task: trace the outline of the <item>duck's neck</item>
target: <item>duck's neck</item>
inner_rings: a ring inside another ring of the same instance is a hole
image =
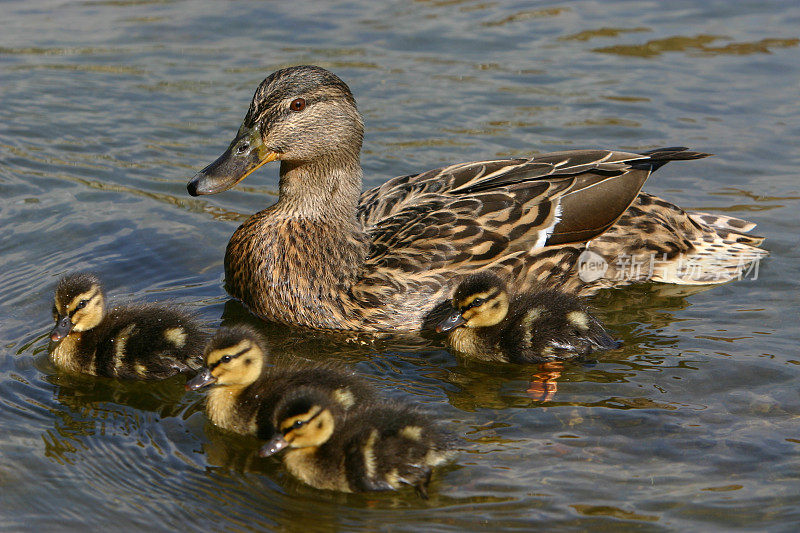
[[[226,287],[231,295],[241,300],[255,313],[265,319],[322,328],[337,328],[351,319],[358,306],[347,297],[349,289],[356,282],[369,250],[369,241],[357,217],[361,183],[361,171],[357,156],[347,158],[341,157],[307,163],[281,162],[280,200],[273,206],[250,217],[232,236],[226,254]]]
[[[240,386],[214,386],[209,392],[207,398],[207,415],[214,424],[224,429],[242,434],[256,434],[255,422],[252,418],[252,410],[240,403],[240,396],[246,387]]]
[[[361,192],[362,180],[362,172],[358,157],[349,156],[328,158],[307,162],[282,161],[280,171],[279,198],[276,210],[289,217],[324,223],[355,224],[357,208]]]
[[[481,328],[459,327],[450,332],[448,339],[450,345],[455,351],[467,354],[471,358],[487,361],[504,361],[505,359],[498,346],[496,335],[497,330],[494,328]]]

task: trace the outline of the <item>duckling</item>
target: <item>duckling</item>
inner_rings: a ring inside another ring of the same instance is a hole
[[[287,367],[274,367],[267,364],[269,353],[263,338],[252,326],[239,325],[232,327],[223,327],[210,339],[204,355],[205,367],[197,376],[186,384],[186,390],[196,390],[213,385],[207,397],[206,412],[212,423],[226,430],[263,439],[271,438],[275,432],[272,419],[275,406],[286,391],[303,385],[311,387],[329,397],[344,410],[374,398],[374,390],[366,381],[339,367],[331,364],[321,364],[310,366],[297,364]]]
[[[197,371],[202,365],[202,352],[207,336],[189,314],[173,307],[153,304],[139,304],[115,307],[107,312],[102,284],[96,275],[88,273],[72,273],[61,278],[56,287],[52,312],[55,324],[50,334],[50,340],[56,343],[50,354],[51,359],[58,367],[69,371],[94,375],[130,379],[163,379],[180,373]]]
[[[452,298],[453,312],[438,324],[436,332],[448,332],[448,341],[452,348],[469,356],[489,361],[524,363],[536,363],[577,358],[588,355],[592,350],[618,348],[621,344],[608,334],[599,320],[593,316],[579,297],[556,289],[549,289],[524,293],[510,299],[505,283],[493,272],[483,271],[465,278],[457,287]]]
[[[286,450],[281,458],[291,474],[315,488],[348,492],[396,490],[405,485],[414,486],[421,497],[427,498],[427,488],[433,468],[447,462],[453,455],[449,439],[435,428],[431,419],[410,406],[394,402],[366,403],[346,412],[328,396],[313,388],[302,387],[289,392],[276,407],[273,420],[280,433],[261,449],[260,456],[265,457]]]

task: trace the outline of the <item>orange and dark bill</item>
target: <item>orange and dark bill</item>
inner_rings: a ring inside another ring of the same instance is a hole
[[[236,137],[225,152],[217,159],[195,175],[193,179],[188,183],[187,188],[190,195],[195,196],[219,193],[231,188],[265,163],[278,159],[280,154],[265,147],[262,141],[258,127],[247,129],[241,128]]]
[[[466,323],[466,321],[459,310],[453,310],[450,315],[439,323],[436,327],[436,332],[439,333],[446,332],[456,328]]]

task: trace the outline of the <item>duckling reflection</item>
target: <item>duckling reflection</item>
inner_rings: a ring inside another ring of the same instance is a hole
[[[261,449],[261,456],[268,456],[282,451],[284,465],[291,474],[315,488],[347,492],[396,490],[405,485],[413,486],[421,497],[427,498],[427,488],[434,468],[446,462],[454,456],[448,439],[434,427],[433,420],[409,406],[394,402],[363,404],[347,412],[327,395],[310,387],[300,387],[284,397],[275,408],[273,423],[280,433]]]
[[[255,329],[246,325],[221,328],[209,342],[204,356],[205,368],[185,385],[187,390],[197,390],[211,386],[206,402],[206,414],[215,425],[232,432],[266,439],[273,436],[274,428],[272,419],[275,406],[288,390],[302,385],[311,387],[328,396],[345,410],[364,402],[372,400],[375,394],[373,387],[367,382],[352,373],[330,363],[311,366],[296,362],[284,367],[273,367],[268,364],[269,351],[263,338]]]
[[[189,314],[175,307],[153,304],[140,304],[114,307],[106,313],[105,296],[101,283],[97,276],[87,273],[74,273],[61,278],[56,287],[52,313],[56,323],[50,334],[50,340],[56,343],[50,354],[51,359],[59,368],[77,373],[129,379],[164,379],[179,373],[193,373],[202,366],[201,354],[207,337]]]

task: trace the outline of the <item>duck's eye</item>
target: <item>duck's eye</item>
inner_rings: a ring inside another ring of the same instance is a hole
[[[81,300],[76,307],[76,310],[79,310],[85,308],[88,302],[87,300]]]
[[[220,360],[221,363],[225,364],[229,363],[232,359],[232,356],[228,355],[224,355]]]
[[[301,427],[305,424],[305,421],[301,420],[296,420],[292,425],[292,429],[297,429]]]
[[[250,146],[248,142],[245,141],[240,144],[236,149],[236,155],[240,155],[244,153],[249,150]]]
[[[480,306],[484,304],[486,300],[483,298],[475,298],[471,303],[469,307],[476,307]]]
[[[290,105],[290,109],[295,112],[298,112],[304,110],[306,106],[306,102],[305,99],[301,98],[296,98],[298,99],[293,100]]]

